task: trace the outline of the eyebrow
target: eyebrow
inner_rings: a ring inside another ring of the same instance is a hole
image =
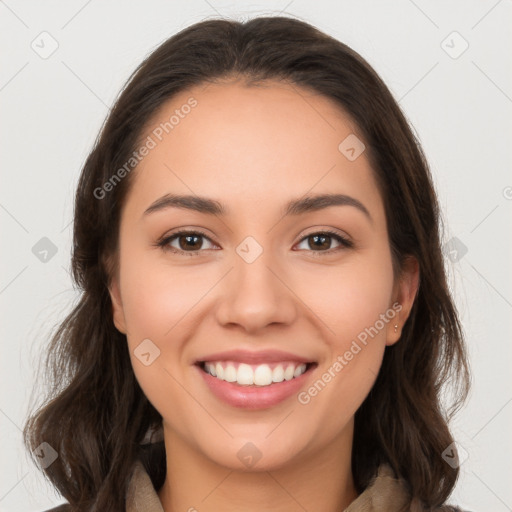
[[[361,211],[372,223],[372,218],[367,208],[358,200],[350,196],[342,194],[318,194],[289,201],[285,206],[283,212],[283,217],[291,215],[294,216],[317,211],[334,206],[351,206]],[[143,216],[170,208],[177,208],[190,210],[205,214],[224,216],[230,212],[223,204],[216,200],[210,198],[194,195],[184,195],[166,194],[155,201],[145,210]]]

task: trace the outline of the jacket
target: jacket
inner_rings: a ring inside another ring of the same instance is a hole
[[[393,471],[388,465],[381,465],[377,475],[366,489],[346,508],[344,512],[397,512],[401,510],[410,510],[406,506],[410,504],[410,499],[403,480],[395,478]],[[164,512],[161,502],[148,474],[141,462],[137,460],[134,465],[134,470],[128,486],[126,497],[126,512]],[[47,512],[70,512],[69,504],[64,504],[46,511]],[[465,512],[454,507],[452,512]]]

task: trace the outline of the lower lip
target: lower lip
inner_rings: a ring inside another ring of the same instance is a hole
[[[264,409],[277,405],[291,396],[297,394],[314,369],[312,365],[307,371],[301,375],[288,381],[284,381],[266,386],[244,386],[218,379],[206,372],[201,367],[195,366],[212,392],[215,396],[230,406],[247,409]]]

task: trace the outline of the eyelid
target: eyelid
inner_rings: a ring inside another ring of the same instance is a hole
[[[313,226],[312,228],[308,228],[304,231],[299,234],[299,241],[300,243],[303,239],[316,234],[324,234],[335,235],[347,241],[352,243],[351,237],[345,232],[339,229],[335,228],[324,227],[318,226]]]
[[[295,245],[303,243],[308,238],[314,235],[326,235],[336,240],[339,244],[339,246],[334,248],[328,249],[324,251],[306,250],[304,251],[315,257],[321,257],[336,254],[341,250],[346,249],[350,249],[354,247],[354,243],[349,236],[338,230],[330,228],[326,229],[318,228],[313,231],[307,233],[301,236],[299,242]]]
[[[191,235],[199,235],[204,238],[208,240],[212,245],[217,245],[204,231],[198,228],[178,228],[177,230],[167,233],[160,238],[154,245],[160,248],[165,251],[173,252],[179,254],[186,254],[191,256],[195,255],[199,255],[203,250],[188,251],[184,251],[170,246],[170,242],[182,236]]]

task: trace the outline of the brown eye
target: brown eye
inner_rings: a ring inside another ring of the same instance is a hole
[[[186,235],[181,235],[177,238],[180,249],[185,250],[189,249],[194,250],[199,250],[203,244],[201,235],[192,235],[188,234]]]
[[[321,234],[319,235],[311,235],[307,238],[309,242],[309,246],[313,248],[318,249],[326,250],[330,249],[331,241],[332,237],[328,235]]]
[[[187,254],[191,256],[200,254],[202,249],[205,249],[204,244],[205,245],[204,241],[207,240],[212,247],[206,247],[206,250],[215,246],[206,235],[200,232],[194,231],[182,231],[176,233],[161,240],[157,245],[161,247],[165,251],[169,251],[181,254]]]
[[[306,244],[305,250],[308,250],[314,253],[323,252],[327,252],[331,253],[344,248],[349,248],[353,247],[353,243],[339,234],[328,231],[310,234],[303,238],[299,244]],[[337,247],[332,248],[332,242],[333,240],[338,243]]]

